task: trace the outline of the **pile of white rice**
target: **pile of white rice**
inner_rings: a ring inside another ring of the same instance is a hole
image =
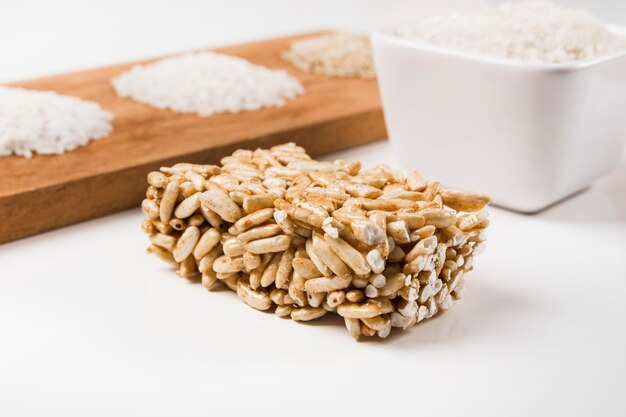
[[[544,2],[536,1],[518,3],[506,4],[474,12],[460,13],[427,19],[414,26],[401,27],[395,32],[400,36],[412,38],[445,47],[482,54],[518,60],[552,63],[563,63],[586,59],[626,49],[626,37],[612,33],[604,22],[584,10],[565,8]]]
[[[370,78],[375,77],[375,72],[370,41],[367,36],[344,33],[333,33],[292,42],[288,50],[283,54],[283,58],[301,70],[321,74],[345,77],[357,77]]]
[[[53,92],[41,91],[36,91],[0,86],[0,156],[6,156],[14,154],[19,156],[30,157],[35,153],[42,154],[60,154],[85,145],[90,141],[108,136],[112,130],[111,121],[114,115],[103,109],[96,103],[69,96],[64,96]]]
[[[119,96],[130,97],[139,102],[149,104],[160,109],[169,109],[184,113],[196,113],[201,116],[208,116],[223,112],[237,113],[243,111],[252,111],[267,107],[281,106],[304,91],[298,80],[281,70],[273,70],[253,64],[241,58],[210,52],[200,52],[164,59],[150,65],[136,66],[112,80],[112,84]]]

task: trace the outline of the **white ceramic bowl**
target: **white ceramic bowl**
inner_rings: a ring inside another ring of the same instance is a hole
[[[390,141],[397,157],[404,169],[417,169],[426,177],[440,180],[447,186],[489,193],[496,204],[523,212],[538,211],[588,186],[597,178],[611,170],[619,160],[626,138],[626,52],[568,64],[533,64],[454,51],[399,37],[385,31],[373,35],[374,57]]]

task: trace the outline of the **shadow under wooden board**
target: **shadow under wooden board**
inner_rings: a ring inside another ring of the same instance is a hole
[[[269,68],[284,69],[299,79],[306,90],[304,94],[288,102],[285,106],[235,114],[220,114],[204,118],[194,115],[156,109],[116,95],[109,80],[134,64],[155,61],[149,60],[14,83],[10,85],[34,89],[53,91],[95,101],[114,113],[114,132],[108,137],[91,143],[85,147],[59,156],[35,156],[30,159],[19,157],[0,157],[0,215],[2,222],[0,229],[0,243],[75,223],[139,205],[145,193],[147,172],[178,162],[215,163],[238,148],[266,147],[291,140],[304,147],[314,156],[385,138],[386,132],[376,80],[322,76],[299,71],[279,57],[292,40],[314,35],[310,33],[221,48],[213,50],[241,57]]]

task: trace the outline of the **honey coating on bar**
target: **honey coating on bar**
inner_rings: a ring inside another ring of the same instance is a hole
[[[222,166],[181,163],[148,174],[149,187],[141,207],[147,218],[141,225],[152,241],[148,251],[176,268],[179,275],[186,278],[201,275],[203,284],[208,290],[222,284],[234,291],[248,305],[259,310],[273,309],[276,315],[299,321],[314,320],[330,312],[343,316],[349,334],[355,339],[365,336],[387,337],[393,327],[405,329],[452,307],[464,291],[466,274],[473,269],[474,257],[484,250],[485,230],[489,223],[487,207],[491,199],[483,194],[441,189],[439,183],[425,180],[415,171],[406,176],[384,165],[361,171],[360,163],[340,160],[319,162],[311,159],[301,147],[289,142],[269,149],[239,150],[221,160]]]

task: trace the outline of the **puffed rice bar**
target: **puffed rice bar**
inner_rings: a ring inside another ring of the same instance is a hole
[[[439,183],[425,180],[415,171],[406,176],[384,165],[361,171],[360,163],[340,160],[319,162],[311,159],[301,147],[289,142],[269,149],[239,150],[221,160],[222,166],[179,163],[148,174],[149,186],[141,206],[146,218],[141,225],[152,241],[148,251],[176,268],[179,275],[186,278],[200,275],[204,286],[210,290],[220,283],[233,290],[248,305],[259,310],[273,309],[276,315],[299,321],[314,320],[332,311],[343,317],[349,333],[354,339],[364,336],[388,337],[392,327],[406,329],[453,306],[464,290],[466,273],[473,269],[474,257],[484,250],[485,230],[489,223],[487,207],[491,199],[483,194],[441,189]]]

